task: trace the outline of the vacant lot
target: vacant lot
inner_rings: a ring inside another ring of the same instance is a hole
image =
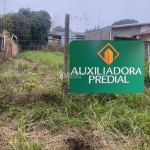
[[[150,149],[150,90],[146,89],[142,94],[126,94],[118,95],[120,94],[108,95],[99,94],[89,95],[74,95],[71,92],[65,100],[62,99],[62,88],[63,82],[58,76],[63,67],[63,53],[55,52],[27,51],[29,52],[23,52],[16,58],[4,64],[0,64],[0,149],[3,150],[111,150],[146,150]]]

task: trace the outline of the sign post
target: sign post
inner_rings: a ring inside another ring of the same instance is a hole
[[[63,98],[67,95],[68,85],[68,77],[67,79],[65,75],[69,74],[68,73],[68,60],[69,46],[69,14],[66,14],[65,17],[65,42],[64,57],[64,66],[63,70],[64,74],[63,79]]]

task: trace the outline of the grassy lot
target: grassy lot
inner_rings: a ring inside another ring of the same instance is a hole
[[[62,82],[58,75],[63,67],[63,54],[58,52],[27,51],[29,52],[23,52],[16,58],[4,64],[0,64],[0,146],[0,150],[150,150],[150,90],[146,88],[143,93],[139,94],[105,95],[100,94],[88,95],[89,94],[81,95],[76,95],[70,94],[64,101],[62,98]]]

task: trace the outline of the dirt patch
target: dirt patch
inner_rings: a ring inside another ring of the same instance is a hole
[[[91,146],[90,145],[90,144],[83,140],[79,138],[68,138],[65,142],[66,145],[68,145],[69,150],[93,150],[95,149]]]

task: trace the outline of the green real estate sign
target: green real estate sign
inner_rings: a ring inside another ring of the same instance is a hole
[[[140,41],[73,41],[70,45],[70,88],[71,92],[78,93],[138,93],[143,91],[144,87],[144,44]]]

